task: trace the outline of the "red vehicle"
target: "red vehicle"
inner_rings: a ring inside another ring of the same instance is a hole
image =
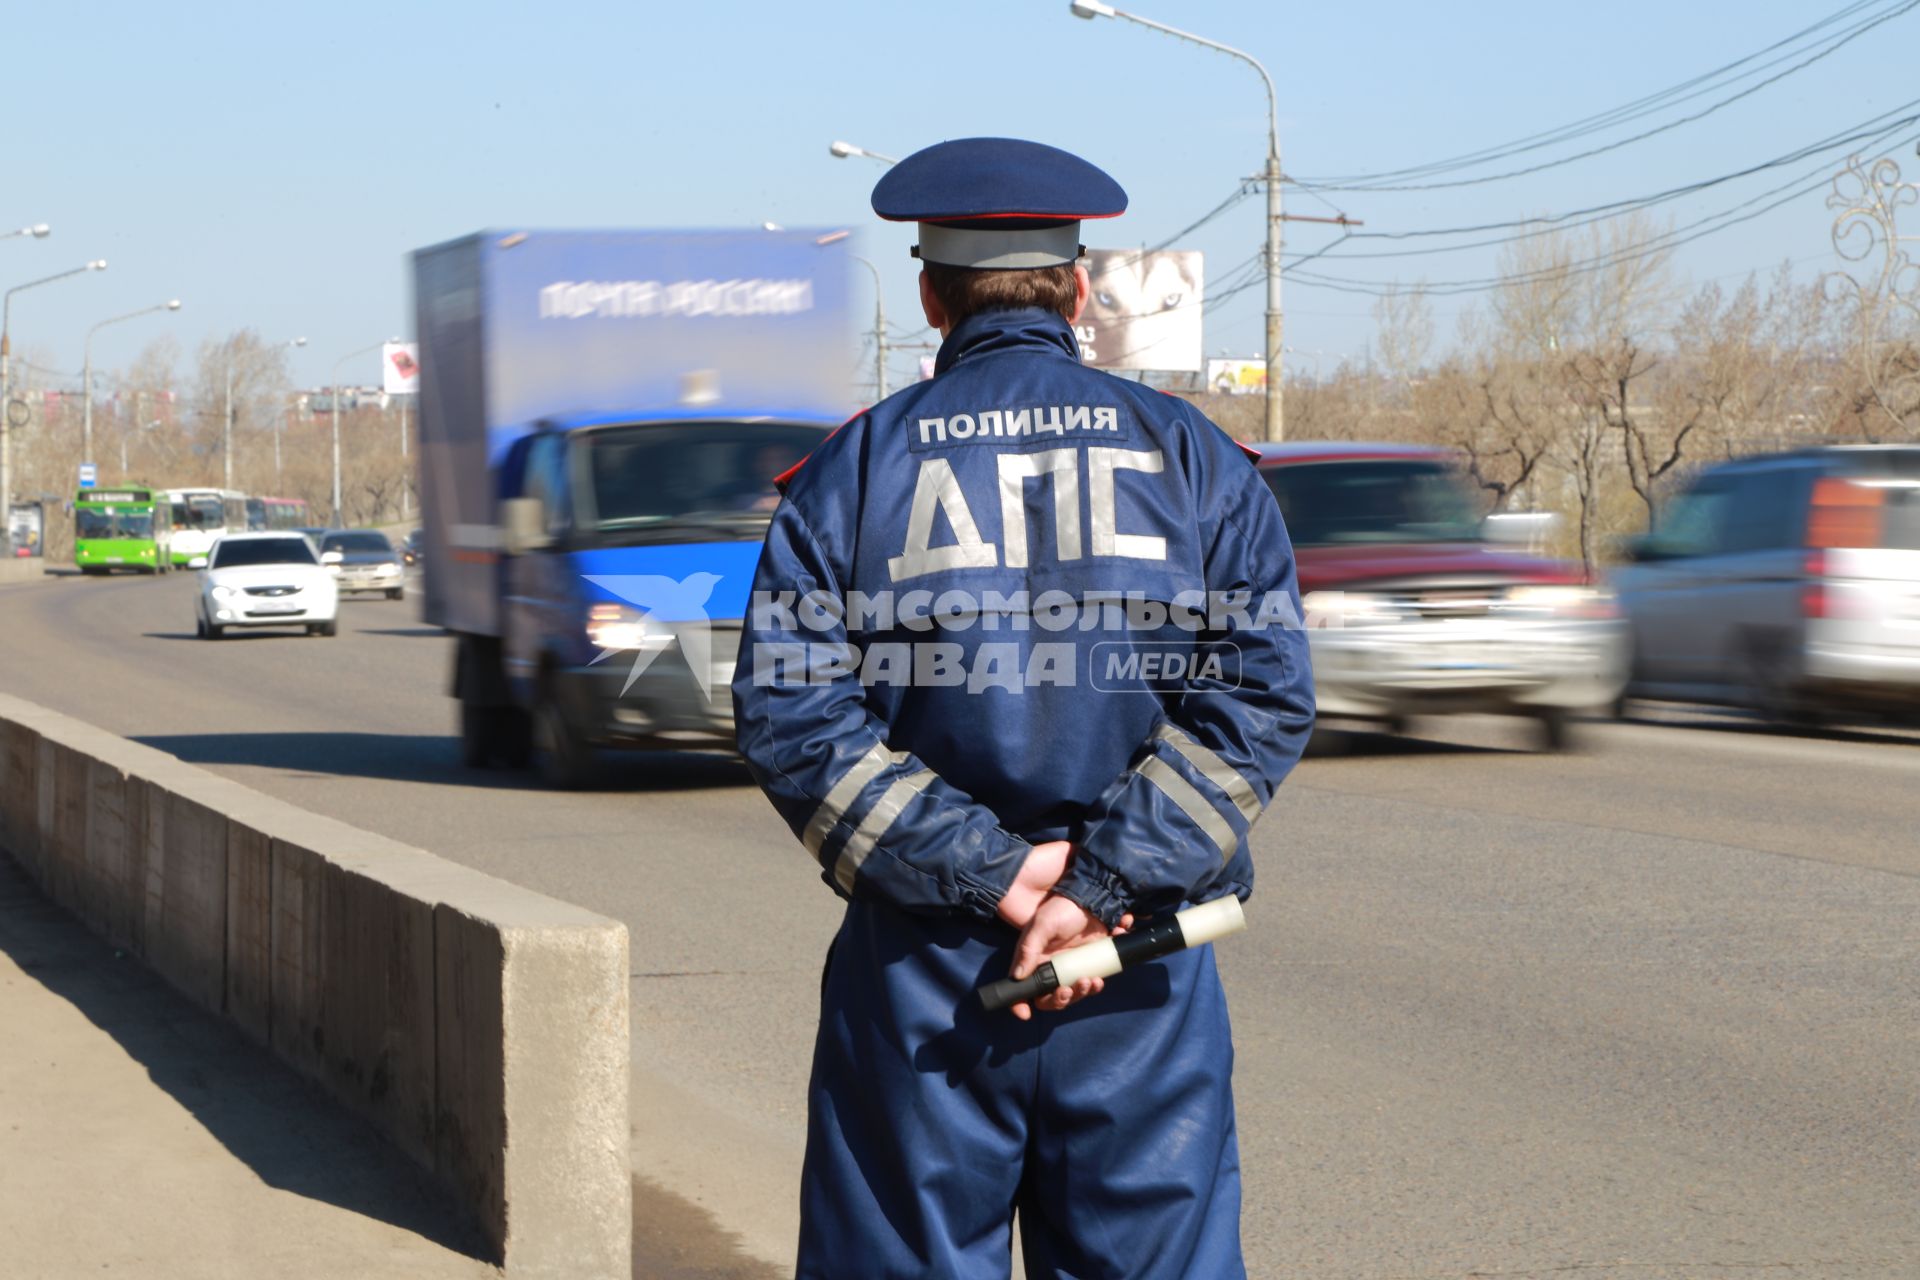
[[[1585,582],[1579,566],[1542,558],[1490,539],[1471,486],[1448,451],[1410,445],[1331,442],[1261,446],[1260,470],[1282,509],[1295,549],[1305,619],[1310,635],[1318,709],[1323,717],[1361,719],[1399,731],[1412,715],[1488,711],[1525,716],[1538,723],[1546,747],[1567,747],[1571,714],[1612,704],[1625,685],[1626,632],[1611,593]]]

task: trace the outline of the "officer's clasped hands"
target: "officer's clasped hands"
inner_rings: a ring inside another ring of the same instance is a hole
[[[1021,930],[1010,974],[1016,981],[1027,977],[1057,953],[1105,937],[1126,933],[1134,918],[1127,914],[1111,932],[1077,903],[1051,893],[1065,871],[1074,849],[1068,841],[1036,843],[997,909],[1001,918]],[[1054,1013],[1104,990],[1104,978],[1087,978],[1059,988],[1031,1004],[1024,1002],[1012,1005],[1012,1013],[1021,1020],[1029,1020],[1035,1008]]]

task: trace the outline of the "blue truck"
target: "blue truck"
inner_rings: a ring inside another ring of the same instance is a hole
[[[734,737],[729,688],[752,576],[776,496],[771,480],[803,457],[849,414],[854,356],[844,231],[489,231],[417,251],[412,257],[420,357],[420,474],[426,619],[455,637],[452,683],[465,762],[474,766],[534,767],[557,787],[587,781],[598,747],[731,751]]]

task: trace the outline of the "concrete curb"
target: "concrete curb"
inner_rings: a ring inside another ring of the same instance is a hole
[[[368,1118],[468,1206],[512,1277],[624,1277],[631,1273],[628,944],[625,926],[365,831],[288,805],[164,754],[0,694],[0,842],[53,899]]]

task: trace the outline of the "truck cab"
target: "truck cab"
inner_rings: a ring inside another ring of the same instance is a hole
[[[511,757],[530,752],[554,782],[579,781],[594,747],[732,750],[734,734],[730,688],[753,572],[777,496],[772,480],[806,456],[836,424],[829,421],[674,414],[654,419],[554,420],[514,444],[500,468],[501,502],[511,529],[500,564],[502,613],[499,662],[508,702],[520,711],[493,728],[496,739],[474,750]]]

